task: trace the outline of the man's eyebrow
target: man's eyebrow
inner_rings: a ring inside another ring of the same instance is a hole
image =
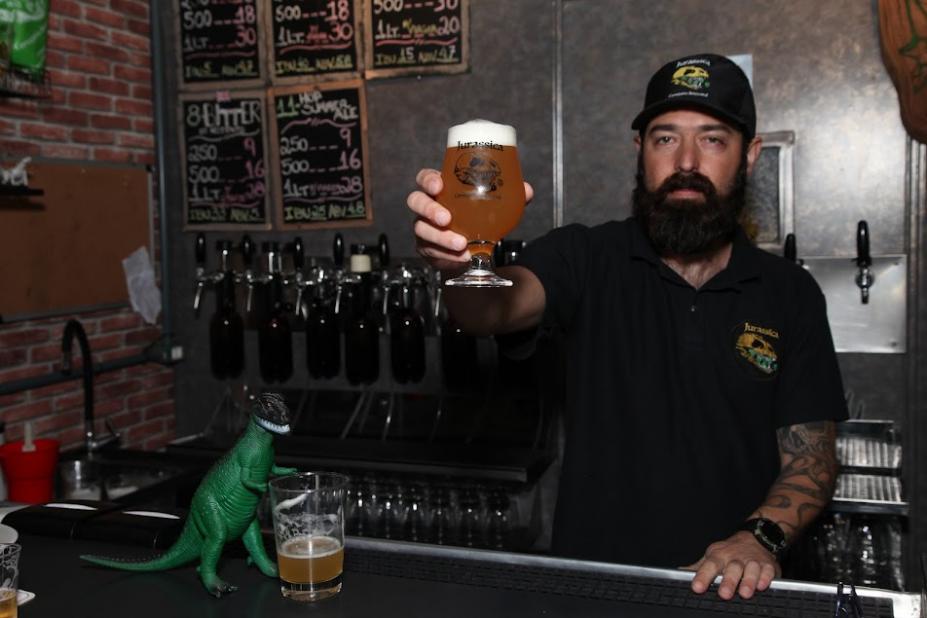
[[[728,133],[733,133],[734,131],[731,127],[723,123],[713,123],[709,124],[703,124],[695,127],[697,131],[701,132],[718,131],[722,131]],[[648,134],[653,132],[660,131],[675,132],[680,130],[680,125],[669,123],[653,125],[647,130]]]

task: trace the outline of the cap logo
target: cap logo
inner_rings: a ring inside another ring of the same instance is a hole
[[[678,68],[673,74],[672,79],[673,84],[695,91],[706,89],[710,86],[709,73],[705,68],[690,65]]]

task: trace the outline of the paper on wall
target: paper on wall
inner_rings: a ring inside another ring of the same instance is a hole
[[[142,316],[146,323],[151,324],[155,323],[162,307],[161,293],[155,282],[155,274],[147,248],[143,246],[135,251],[122,261],[125,274],[131,307]]]

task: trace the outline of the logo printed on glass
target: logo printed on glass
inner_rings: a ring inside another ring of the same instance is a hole
[[[495,192],[504,185],[501,167],[494,159],[479,153],[465,152],[458,157],[455,163],[454,172],[456,178],[463,184],[475,187],[476,191],[476,197],[500,199],[494,196],[489,196],[484,194]],[[491,148],[495,145],[487,144],[482,146]]]

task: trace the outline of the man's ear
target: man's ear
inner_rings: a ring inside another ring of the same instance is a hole
[[[636,133],[633,140],[636,150],[639,154],[641,152],[642,142],[641,138],[640,133]]]
[[[746,155],[747,161],[747,175],[751,174],[754,166],[759,157],[762,146],[762,138],[757,134],[751,141],[747,147]]]

